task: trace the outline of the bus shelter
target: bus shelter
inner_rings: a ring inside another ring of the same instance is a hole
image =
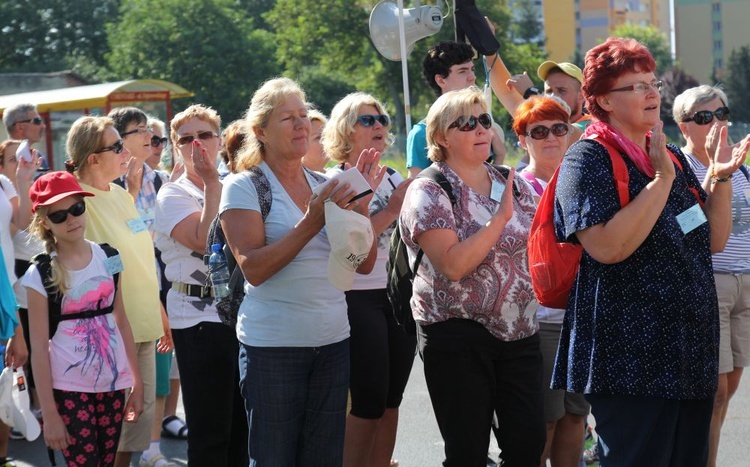
[[[172,100],[189,97],[195,94],[176,84],[164,80],[150,79],[141,79],[72,87],[34,92],[29,92],[0,96],[0,114],[10,106],[21,103],[35,104],[47,127],[44,148],[37,148],[46,154],[51,169],[62,169],[65,156],[65,139],[69,128],[76,119],[83,115],[105,115],[114,107],[133,105],[141,108],[148,113],[156,116],[168,123],[172,117]]]

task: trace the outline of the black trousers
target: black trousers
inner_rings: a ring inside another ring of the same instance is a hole
[[[426,382],[439,428],[444,441],[446,458],[443,465],[447,467],[485,467],[493,412],[497,414],[499,425],[496,435],[498,444],[502,452],[501,457],[506,467],[538,467],[546,438],[546,430],[543,408],[542,363],[538,334],[515,341],[507,342],[497,339],[481,324],[472,320],[453,319],[426,326],[418,326],[418,345],[424,364]]]

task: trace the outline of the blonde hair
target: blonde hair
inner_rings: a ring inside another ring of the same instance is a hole
[[[311,122],[315,121],[320,122],[324,127],[328,121],[327,117],[320,111],[314,108],[309,108],[308,111],[308,117]]]
[[[60,294],[64,294],[68,291],[67,282],[67,270],[61,263],[56,255],[57,249],[57,242],[51,230],[47,229],[44,225],[44,220],[48,213],[48,206],[39,206],[34,213],[31,223],[29,227],[29,231],[42,241],[45,247],[45,251],[51,258],[50,264],[52,288],[57,290]],[[76,196],[78,199],[83,197]]]
[[[339,162],[345,161],[353,149],[349,139],[354,132],[357,121],[359,110],[364,106],[371,105],[375,107],[379,114],[388,115],[383,104],[371,95],[361,92],[356,92],[343,97],[334,107],[331,112],[330,118],[323,131],[322,140],[324,151],[330,158]],[[393,136],[389,133],[386,139],[386,150],[393,142]]]
[[[262,142],[258,139],[254,129],[266,127],[273,111],[289,96],[296,95],[306,104],[306,95],[300,86],[292,79],[281,77],[271,79],[262,84],[254,93],[249,107],[245,114],[246,130],[244,143],[235,161],[235,170],[239,172],[257,165],[265,158],[265,148]]]
[[[426,121],[426,136],[428,151],[428,158],[435,162],[444,161],[447,157],[447,150],[437,142],[443,139],[450,125],[454,123],[459,117],[473,114],[475,105],[479,104],[483,112],[488,112],[487,104],[483,94],[475,85],[461,90],[451,91],[440,96],[429,109]]]
[[[66,169],[72,173],[79,174],[87,168],[88,162],[88,156],[101,148],[104,133],[109,128],[114,126],[114,122],[110,117],[100,116],[85,116],[76,120],[71,127],[67,135],[66,148],[67,152]]]
[[[181,112],[175,115],[171,122],[171,130],[170,139],[171,137],[173,147],[176,147],[177,133],[180,127],[193,118],[209,123],[217,135],[220,134],[221,119],[217,112],[213,108],[197,104],[193,104]]]

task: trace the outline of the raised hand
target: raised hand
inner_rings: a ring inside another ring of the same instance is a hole
[[[208,152],[198,139],[194,139],[191,148],[191,162],[196,173],[205,183],[214,180],[218,180],[219,176],[216,160],[212,160],[208,153]]]
[[[710,158],[713,169],[713,175],[718,178],[724,178],[735,172],[745,161],[748,150],[750,150],[750,134],[734,145],[729,146],[727,142],[728,130],[726,126],[714,123],[709,131],[706,139],[705,148]]]
[[[675,176],[675,169],[673,161],[669,155],[666,145],[666,137],[663,132],[663,122],[659,121],[653,128],[649,148],[649,154],[655,173],[655,178],[660,178],[673,180]]]

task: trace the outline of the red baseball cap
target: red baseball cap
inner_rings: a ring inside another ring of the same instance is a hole
[[[51,205],[60,200],[69,196],[77,195],[86,196],[94,196],[94,194],[89,192],[83,191],[79,183],[73,174],[63,171],[56,171],[47,173],[39,177],[33,184],[30,190],[30,198],[32,205],[31,209],[33,214],[38,207]]]

